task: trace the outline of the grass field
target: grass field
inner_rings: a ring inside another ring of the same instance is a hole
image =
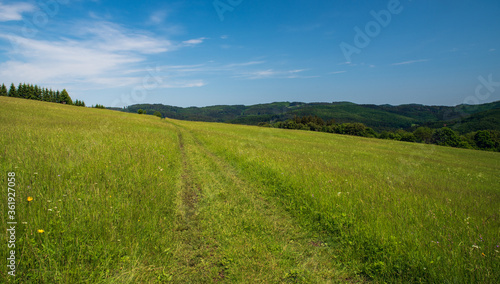
[[[0,204],[3,227],[1,283],[347,283],[351,282],[496,283],[500,277],[500,154],[496,153],[319,133],[211,123],[179,121],[149,116],[70,106],[4,97],[0,97],[0,166],[3,200]],[[9,254],[8,181],[10,172],[15,172],[15,239],[16,277],[10,276],[5,264]]]

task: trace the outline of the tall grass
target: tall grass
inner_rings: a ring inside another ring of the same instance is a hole
[[[500,174],[499,154],[426,145],[376,140],[318,133],[308,133],[217,124],[205,124],[182,122],[188,128],[214,152],[229,161],[240,170],[241,174],[264,186],[266,195],[274,197],[294,216],[312,230],[322,231],[323,240],[336,249],[337,255],[348,268],[376,280],[385,282],[494,283],[500,278],[500,215]]]
[[[16,283],[77,283],[81,281],[96,282],[100,279],[113,279],[117,282],[125,282],[129,279],[140,280],[145,271],[153,270],[159,274],[148,277],[161,277],[163,264],[168,262],[169,254],[164,253],[173,237],[172,233],[176,184],[180,170],[175,131],[162,131],[170,128],[159,121],[144,117],[118,114],[95,109],[88,109],[2,97],[0,116],[0,168],[2,187],[6,185],[7,172],[15,172],[17,180],[17,229],[16,255],[18,262]],[[14,281],[3,267],[1,282]],[[1,201],[0,209],[3,217],[7,211],[6,203]],[[2,250],[2,259],[7,259],[6,245]],[[26,201],[28,197],[34,198],[31,202]]]
[[[5,189],[8,172],[16,172],[16,241],[17,277],[8,276],[5,269],[0,270],[0,283],[206,283],[215,282],[238,283],[334,283],[354,282],[366,279],[378,282],[469,283],[496,283],[500,276],[500,196],[499,153],[486,152],[328,134],[210,123],[161,120],[155,117],[0,97],[0,181]],[[0,202],[3,229],[7,227],[7,202]],[[8,255],[5,233],[0,257],[5,260]]]

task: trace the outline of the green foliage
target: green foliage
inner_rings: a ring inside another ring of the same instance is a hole
[[[14,84],[12,83],[9,90],[8,96],[11,97],[18,97],[18,93]]]
[[[61,103],[65,104],[72,105],[73,103],[71,98],[66,90],[67,89],[63,89],[61,93],[60,94],[59,98]]]
[[[392,106],[388,105],[361,105],[345,102],[324,103],[276,102],[275,103],[246,106],[240,105],[229,105],[185,108],[156,104],[144,104],[128,106],[127,108],[118,110],[136,113],[138,109],[147,110],[150,114],[159,111],[166,117],[185,120],[234,123],[252,125],[257,125],[261,122],[266,122],[272,124],[285,122],[296,117],[317,117],[327,122],[327,126],[336,124],[349,123],[362,123],[378,132],[385,131],[395,131],[400,128],[409,131],[416,125],[426,126],[432,128],[440,128],[446,123],[462,134],[474,131],[490,129],[495,130],[500,130],[500,117],[497,112],[500,108],[500,102],[471,106],[462,105],[454,107],[439,106],[409,105]],[[317,121],[308,126],[308,122],[294,122],[303,124],[303,129],[309,128],[315,130],[315,125],[321,125]]]
[[[445,146],[458,147],[460,144],[460,139],[456,132],[455,132],[451,129],[447,127],[442,127],[444,128],[438,129],[433,133],[433,135],[432,140],[434,144]]]
[[[43,101],[50,102],[60,103],[72,105],[73,102],[67,91],[64,88],[62,92],[56,91],[51,90],[53,89],[42,88],[36,85],[28,84],[25,83],[21,84],[16,88],[14,84],[12,83],[8,92],[6,96],[13,97],[17,97],[26,99]],[[6,89],[2,83],[3,88],[0,88],[0,94],[5,94]],[[80,100],[77,100],[78,102],[77,106],[85,106],[84,102]],[[1,90],[5,88],[5,91]]]
[[[495,142],[492,138],[491,132],[487,131],[478,131],[474,136],[474,141],[477,147],[481,148],[479,149],[483,149],[490,150],[496,148]]]
[[[5,84],[1,84],[3,85],[0,88],[0,96],[8,96],[7,86],[6,88]]]
[[[153,115],[156,116],[160,118],[162,118],[162,116],[161,112],[157,111],[155,111]]]
[[[434,130],[428,127],[418,127],[413,133],[413,134],[415,137],[417,142],[429,144],[433,141],[432,140]]]
[[[415,142],[462,148],[500,151],[500,139],[493,139],[491,135],[492,131],[482,131],[470,133],[470,135],[460,136],[454,131],[447,127],[435,130],[427,127],[419,127],[412,132],[410,132],[400,129],[394,132],[386,131],[382,131],[380,135],[370,128],[361,123],[350,123],[336,124],[332,121],[325,123],[320,117],[314,116],[296,117],[282,122],[277,122],[271,125],[268,123],[259,123],[258,126],[313,131],[317,131],[340,134],[394,140],[408,142]]]
[[[92,106],[92,108],[105,109],[105,106],[100,104],[96,104],[95,106]]]
[[[136,112],[139,114],[144,114],[144,110],[142,109],[140,109]]]
[[[80,106],[85,107],[85,103],[84,102],[77,99],[76,101],[75,99],[74,105],[76,106]]]

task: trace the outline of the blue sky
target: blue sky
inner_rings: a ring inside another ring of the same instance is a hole
[[[339,0],[335,1],[297,0],[284,1],[238,0],[153,1],[59,0],[22,1],[0,0],[0,83],[25,82],[55,89],[67,89],[73,99],[83,99],[88,105],[123,106],[139,103],[160,103],[179,106],[202,106],[222,104],[253,104],[280,101],[324,102],[341,101],[376,104],[397,104],[418,103],[432,105],[455,105],[463,103],[484,103],[500,100],[500,1],[430,0]]]

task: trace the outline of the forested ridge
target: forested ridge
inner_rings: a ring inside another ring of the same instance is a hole
[[[129,106],[118,110],[143,114],[153,114],[157,116],[185,120],[232,123],[237,124],[257,125],[267,127],[314,131],[413,142],[423,143],[462,148],[496,151],[500,151],[500,101],[480,105],[434,106],[411,104],[395,106],[389,105],[360,105],[348,102],[321,103],[279,102],[247,106],[241,105],[225,105],[202,107],[190,107],[186,108],[157,104],[142,104]]]

